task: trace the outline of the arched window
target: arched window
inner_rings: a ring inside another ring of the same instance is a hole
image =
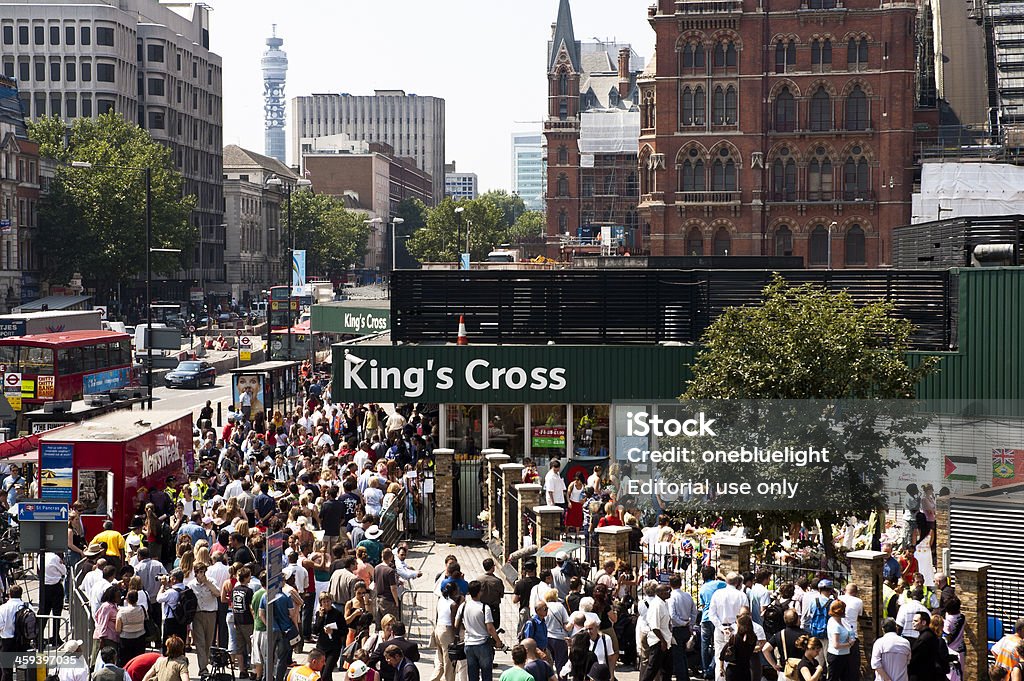
[[[831,65],[832,61],[832,45],[830,39],[826,38],[824,39],[813,39],[811,47],[811,61],[813,66],[821,67],[827,65]]]
[[[868,99],[861,87],[857,85],[853,89],[848,96],[845,103],[845,125],[847,130],[854,131],[861,131],[869,128]]]
[[[706,121],[706,96],[703,87],[698,86],[694,89],[693,96],[693,125],[705,125]]]
[[[824,147],[819,147],[814,158],[808,163],[808,201],[831,201],[834,186],[833,179],[833,167]]]
[[[688,86],[683,88],[681,96],[681,126],[690,126],[694,124],[694,113],[693,90]]]
[[[772,254],[776,256],[789,256],[793,254],[792,247],[792,233],[788,226],[783,225],[776,229],[772,242],[773,250]]]
[[[829,238],[828,229],[823,225],[819,224],[814,227],[809,237],[808,254],[809,263],[812,265],[824,265],[828,264],[829,252]]]
[[[858,39],[850,38],[848,42],[848,49],[847,60],[849,69],[862,69],[867,67],[868,57],[868,43],[867,38],[862,38]]]
[[[789,150],[784,148],[780,153],[780,157],[775,160],[772,166],[772,201],[794,201],[797,197],[797,167],[795,161],[788,156]]]
[[[686,255],[693,256],[700,256],[704,255],[703,248],[703,236],[700,228],[694,226],[689,230],[686,241]]]
[[[706,168],[703,160],[698,158],[696,159],[689,158],[684,161],[681,171],[681,191],[686,192],[702,192],[706,190]]]
[[[728,230],[724,227],[720,227],[715,233],[713,243],[713,255],[718,256],[725,256],[730,254],[731,239]]]
[[[738,54],[734,43],[730,41],[719,41],[715,46],[713,51],[712,64],[714,69],[732,69],[737,66],[738,58]]]
[[[811,97],[810,108],[809,127],[811,131],[828,131],[832,129],[832,104],[831,99],[827,91],[823,87],[819,87]]]
[[[568,148],[564,145],[559,147],[558,151],[558,155],[557,159],[558,165],[567,165],[569,161]]]
[[[843,187],[844,199],[848,201],[858,200],[865,200],[870,198],[870,178],[868,161],[862,156],[862,149],[858,146],[854,146],[851,151],[851,156],[846,159],[843,169]]]
[[[774,130],[778,132],[792,132],[796,130],[797,126],[797,116],[795,100],[788,87],[783,87],[776,97],[773,108]]]
[[[568,115],[568,101],[565,99],[561,99],[559,102],[559,120],[566,120]]]
[[[641,110],[641,114],[643,123],[642,126],[646,129],[653,129],[655,126],[655,100],[653,92],[646,92],[643,98],[643,104]]]
[[[560,174],[557,180],[556,187],[556,197],[569,197],[569,182],[568,177],[564,174]]]
[[[736,164],[732,158],[724,159],[720,158],[715,160],[712,166],[712,191],[736,191],[737,186],[736,169]]]
[[[777,73],[784,73],[788,71],[792,71],[796,63],[796,43],[792,40],[784,41],[780,39],[777,41],[775,49],[775,67]]]
[[[569,78],[567,73],[563,71],[559,76],[559,96],[569,96]]]
[[[725,123],[728,125],[735,125],[738,119],[737,94],[736,88],[731,85],[726,89],[725,102]]]
[[[705,65],[705,54],[703,45],[697,42],[690,42],[683,46],[680,55],[680,69],[684,71],[691,71],[695,69],[703,69]]]
[[[847,231],[845,236],[844,251],[844,261],[846,265],[862,265],[866,264],[865,234],[862,228],[857,224],[853,224]]]
[[[618,88],[616,87],[610,90],[608,95],[608,99],[610,107],[617,107],[619,102],[619,95]]]
[[[568,216],[566,210],[559,211],[558,219],[558,223],[559,233],[562,234],[566,233],[568,230]]]
[[[723,125],[726,123],[725,116],[725,89],[721,86],[716,86],[713,93],[712,102],[712,121],[714,125]]]

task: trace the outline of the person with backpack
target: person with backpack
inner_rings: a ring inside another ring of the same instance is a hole
[[[247,676],[250,653],[250,645],[254,627],[254,619],[252,611],[252,601],[255,593],[249,585],[251,578],[251,569],[247,566],[243,566],[237,570],[236,582],[230,592],[227,617],[228,633],[228,651],[235,658],[235,662],[243,678]]]
[[[166,656],[166,641],[175,635],[183,641],[187,639],[188,625],[192,620],[198,607],[198,602],[194,592],[184,585],[184,574],[180,569],[176,569],[169,575],[161,576],[161,587],[156,599],[162,606],[163,628],[163,635],[161,639],[164,643],[163,651]]]
[[[12,585],[9,590],[9,600],[0,607],[0,651],[5,653],[26,652],[35,647],[35,617],[31,609],[22,599],[23,591],[20,585]],[[5,681],[13,681],[13,668],[5,667],[0,668],[0,680]],[[28,614],[32,615],[30,623]],[[30,624],[33,630],[29,632]]]
[[[796,603],[794,599],[795,587],[793,583],[789,582],[781,585],[776,593],[769,601],[762,614],[762,624],[767,636],[771,637],[785,627],[785,613],[790,609],[795,609]]]
[[[534,604],[533,613],[530,618],[526,620],[520,629],[518,638],[520,642],[526,639],[532,639],[540,649],[545,650],[548,645],[548,636],[546,622],[546,618],[548,614],[548,607],[547,602],[543,600],[539,600]]]
[[[804,608],[803,628],[814,638],[824,641],[826,637],[826,633],[829,617],[829,609],[835,599],[832,580],[822,579],[818,582],[817,589],[818,593],[811,598],[804,601]]]

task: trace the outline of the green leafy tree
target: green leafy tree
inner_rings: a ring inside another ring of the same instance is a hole
[[[397,265],[399,269],[406,269],[416,267],[417,263],[415,258],[409,253],[408,248],[407,238],[426,225],[429,209],[419,198],[403,199],[399,204],[395,214],[396,217],[400,217],[404,222],[398,226],[397,232],[398,238],[396,242],[397,252]]]
[[[529,211],[519,214],[514,224],[507,230],[505,242],[512,244],[517,244],[527,242],[532,242],[543,237],[546,229],[546,217],[542,212],[536,211]]]
[[[490,190],[480,195],[477,200],[489,202],[498,208],[502,215],[501,223],[505,228],[509,228],[515,224],[519,216],[526,212],[525,203],[517,194],[510,194],[504,190]]]
[[[42,269],[47,279],[66,282],[77,272],[98,291],[110,291],[142,271],[145,260],[145,213],[146,201],[143,171],[129,168],[151,168],[152,218],[152,244],[154,248],[177,248],[189,253],[198,233],[187,222],[195,201],[195,196],[182,196],[182,177],[174,168],[171,149],[153,141],[147,132],[114,112],[94,118],[77,118],[69,129],[59,117],[44,117],[30,124],[30,137],[40,144],[40,155],[56,160],[58,165],[49,191],[40,202],[38,244],[42,257]],[[180,257],[163,255],[153,257],[153,270],[158,273],[169,273],[180,267]],[[71,161],[90,162],[93,168],[72,168]]]
[[[350,267],[361,263],[366,252],[370,229],[364,222],[367,214],[347,210],[340,199],[328,195],[296,190],[292,194],[292,222],[294,247],[299,250],[306,250],[307,266],[307,276],[335,278],[346,272]],[[286,215],[283,239],[288,240],[288,221]],[[283,247],[286,253],[290,246],[284,242]]]
[[[457,202],[447,197],[443,202],[429,211],[426,225],[415,233],[408,241],[408,252],[421,262],[456,262],[466,246],[468,232],[472,260],[482,260],[496,245],[501,243],[504,235],[503,214],[496,203],[481,199]],[[462,213],[454,212],[459,206],[464,209]]]
[[[925,462],[918,449],[927,419],[914,411],[911,400],[920,381],[935,370],[935,357],[911,367],[906,357],[914,327],[908,320],[895,318],[892,305],[883,301],[858,306],[847,292],[832,293],[817,285],[790,286],[777,275],[764,290],[764,305],[729,308],[708,327],[701,341],[703,348],[693,366],[693,376],[681,400],[801,400],[794,410],[820,409],[813,417],[778,418],[758,429],[761,446],[807,441],[810,433],[849,453],[843,479],[850,481],[851,489],[824,490],[827,502],[810,517],[806,511],[723,510],[727,519],[740,522],[761,539],[774,540],[800,520],[818,518],[823,529],[826,552],[832,552],[831,525],[852,514],[863,518],[872,511],[884,508],[886,504],[879,482],[900,457],[921,468]],[[808,466],[798,481],[809,488],[822,487],[821,471]],[[759,408],[738,402],[734,410]],[[834,407],[835,400],[851,400],[839,408]],[[757,413],[745,415],[755,424]]]

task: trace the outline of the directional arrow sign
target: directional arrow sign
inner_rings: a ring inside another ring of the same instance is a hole
[[[18,522],[24,522],[67,521],[69,510],[68,504],[64,503],[42,502],[22,502],[18,504]]]

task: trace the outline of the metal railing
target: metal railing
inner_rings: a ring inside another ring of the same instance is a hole
[[[95,624],[92,616],[90,601],[80,586],[80,577],[76,565],[69,567],[71,589],[68,595],[68,607],[70,619],[70,626],[71,634],[74,638],[82,641],[86,659],[92,659],[92,648],[94,644],[94,637]]]
[[[850,570],[841,565],[832,567],[832,569],[807,567],[774,563],[756,562],[751,565],[753,572],[761,569],[768,570],[772,576],[771,588],[776,589],[784,583],[797,583],[802,577],[810,580],[827,578],[832,581],[837,592],[841,592],[851,580]]]

